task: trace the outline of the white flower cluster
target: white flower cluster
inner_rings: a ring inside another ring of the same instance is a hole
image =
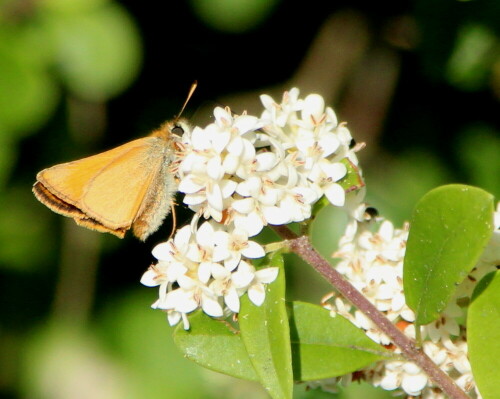
[[[260,96],[264,109],[260,118],[246,114],[234,116],[228,107],[214,109],[215,122],[202,129],[196,126],[192,132],[186,132],[182,138],[183,155],[178,168],[180,192],[185,193],[184,202],[193,210],[206,218],[210,217],[220,223],[247,231],[250,237],[259,233],[266,224],[280,225],[307,220],[311,215],[311,206],[324,195],[336,206],[344,206],[346,201],[345,189],[338,182],[347,175],[346,158],[353,164],[357,164],[357,159],[353,149],[349,149],[352,139],[349,130],[342,124],[338,124],[334,111],[325,105],[322,96],[315,94],[308,95],[305,99],[298,99],[299,91],[295,88],[284,93],[282,103],[277,103],[268,95]]]
[[[178,230],[173,238],[155,247],[153,253],[158,262],[144,274],[141,282],[148,286],[159,286],[160,294],[153,307],[167,311],[170,324],[177,324],[182,318],[185,328],[189,328],[187,314],[200,307],[208,315],[216,317],[239,311],[239,297],[247,292],[253,304],[261,305],[265,296],[264,284],[272,282],[277,276],[278,268],[255,269],[248,260],[265,256],[264,248],[248,238],[258,234],[267,225],[279,225],[303,221],[310,218],[312,205],[325,195],[333,205],[346,207],[351,213],[359,213],[363,195],[346,192],[340,181],[349,173],[346,165],[357,166],[356,150],[360,147],[351,148],[352,137],[344,124],[338,124],[334,111],[325,105],[321,95],[312,94],[303,99],[299,99],[299,90],[295,88],[284,94],[280,104],[267,95],[260,96],[264,109],[260,117],[243,114],[234,116],[229,108],[214,108],[215,121],[204,128],[187,129],[176,144],[179,149],[175,172],[179,182],[178,191],[185,194],[184,201],[196,214],[191,225]],[[208,219],[201,224],[200,219]]]
[[[404,301],[402,273],[408,230],[406,226],[401,230],[395,229],[389,221],[383,221],[375,233],[370,231],[367,223],[351,222],[339,244],[340,249],[332,255],[336,258],[341,258],[336,268],[383,313],[411,338],[415,338],[414,315]],[[438,319],[422,328],[423,348],[425,353],[463,389],[473,398],[481,398],[476,388],[467,354],[466,330],[463,324],[463,310],[458,304],[460,298],[471,296],[476,282],[489,272],[496,270],[496,266],[500,261],[500,203],[495,216],[495,231],[488,247],[474,269],[458,288],[454,297]],[[357,373],[355,377],[364,379],[375,386],[380,386],[386,390],[401,390],[412,396],[420,396],[425,399],[445,399],[445,395],[438,389],[421,369],[413,363],[399,359],[380,362]],[[333,314],[340,314],[365,331],[372,340],[393,349],[396,353],[400,353],[399,349],[390,344],[388,337],[379,331],[370,320],[341,297],[336,297],[324,304]],[[353,376],[349,375],[328,380],[325,388],[332,389],[336,383],[349,383]]]

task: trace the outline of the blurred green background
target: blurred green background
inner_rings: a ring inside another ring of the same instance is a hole
[[[201,369],[183,358],[172,345],[170,329],[162,313],[148,309],[158,292],[140,285],[139,278],[153,260],[149,250],[170,235],[170,221],[144,244],[128,236],[123,241],[77,227],[72,221],[54,214],[36,201],[30,190],[38,170],[96,153],[141,136],[178,113],[193,80],[200,84],[184,115],[201,124],[209,122],[214,105],[230,105],[235,112],[259,112],[258,94],[267,93],[279,99],[283,90],[298,86],[303,95],[318,91],[348,125],[357,141],[368,145],[359,155],[366,178],[369,202],[398,225],[408,218],[414,203],[428,190],[443,183],[460,182],[481,186],[499,196],[500,186],[499,100],[500,96],[500,3],[495,0],[455,1],[449,0],[382,3],[336,1],[194,0],[183,2],[150,2],[99,0],[0,0],[0,293],[2,300],[0,327],[0,398],[265,398],[265,393],[258,385],[239,381]],[[330,289],[305,266],[290,257],[289,276],[289,297],[317,302]],[[313,238],[326,257],[335,250],[336,238],[320,232],[343,223],[337,211],[327,208],[314,227]],[[384,398],[387,394],[356,385],[338,394],[342,398]],[[297,387],[296,398],[331,398],[335,395]],[[178,212],[181,225],[189,213],[181,206]]]

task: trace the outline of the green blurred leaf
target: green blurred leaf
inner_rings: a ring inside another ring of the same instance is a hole
[[[208,316],[201,311],[199,311],[189,317],[191,327],[190,330],[184,330],[182,324],[176,327],[174,335],[174,339],[177,346],[187,358],[197,363],[206,368],[242,379],[254,381],[260,380],[253,367],[242,340],[240,334],[232,328],[225,322],[216,320]]]
[[[190,2],[194,12],[208,25],[218,30],[236,33],[243,32],[255,28],[265,20],[271,13],[279,2],[279,0],[191,0]]]
[[[66,14],[46,13],[44,19],[47,28],[51,32],[55,50],[56,64],[59,69],[66,84],[77,96],[90,101],[104,101],[118,94],[130,84],[137,74],[141,59],[141,52],[139,35],[133,21],[124,8],[115,3],[110,3],[83,13],[70,13]]]
[[[407,304],[416,314],[416,323],[425,324],[436,319],[441,311],[446,307],[458,284],[462,281],[475,265],[492,234],[493,210],[493,199],[492,195],[478,188],[462,185],[447,185],[435,189],[426,194],[418,203],[412,216],[404,264],[404,288]]]
[[[488,78],[494,63],[500,59],[498,51],[500,48],[500,43],[494,32],[489,29],[485,26],[477,23],[471,24],[470,23],[461,27],[458,33],[455,45],[447,66],[446,71],[447,77],[450,83],[464,90],[478,90],[488,82]]]
[[[22,40],[23,36],[21,30],[1,28],[0,33],[0,127],[4,134],[15,134],[27,132],[35,129],[45,122],[52,112],[57,102],[58,94],[54,81],[44,69],[43,63],[32,56],[29,45]]]
[[[342,316],[331,317],[330,312],[319,306],[302,302],[294,302],[291,314],[291,336],[294,361],[294,375],[296,380],[307,381],[334,377],[350,373],[360,369],[374,362],[391,356],[390,352],[370,339],[364,332]]]
[[[285,277],[282,254],[276,252],[270,259],[269,266],[280,268],[277,279],[266,287],[266,295],[265,302],[260,306],[254,305],[245,294],[241,299],[241,310],[239,316],[241,335],[249,356],[261,383],[272,398],[291,398],[293,390],[293,376],[289,326],[285,301]]]
[[[500,386],[498,383],[498,378],[500,366],[500,271],[496,271],[485,276],[478,284],[474,291],[468,312],[467,327],[467,333],[469,353],[470,360],[474,377],[481,394],[484,399],[495,399],[500,397]]]
[[[39,3],[41,7],[52,12],[63,13],[79,13],[94,9],[104,4],[109,2],[109,0],[45,0]]]
[[[499,133],[492,128],[487,126],[475,126],[468,129],[460,139],[458,143],[457,151],[457,155],[464,166],[465,171],[470,181],[474,184],[494,194],[496,198],[500,197],[500,137]]]
[[[17,146],[12,142],[14,141],[10,134],[4,131],[0,125],[0,192],[4,189],[5,185],[17,159]]]
[[[50,231],[48,220],[53,215],[34,199],[29,187],[23,186],[19,187],[11,187],[6,191],[0,192],[0,267],[17,270],[34,270],[53,256],[55,249],[54,235],[46,234]]]
[[[437,158],[430,153],[418,150],[412,150],[402,154],[397,159],[385,157],[381,157],[369,168],[363,170],[368,187],[366,200],[371,204],[375,205],[382,215],[397,225],[403,224],[408,218],[419,199],[431,189],[449,181],[446,170],[441,160]]]
[[[28,336],[22,348],[23,361],[20,375],[21,389],[24,397],[42,398],[73,398],[78,391],[78,396],[90,398],[123,399],[132,399],[137,396],[132,395],[134,383],[130,373],[124,365],[111,357],[91,332],[83,331],[71,324],[51,322],[37,329]]]
[[[136,292],[122,291],[116,301],[107,302],[107,309],[100,314],[100,332],[107,346],[108,350],[112,352],[119,363],[125,366],[131,375],[130,379],[134,385],[134,394],[131,398],[163,399],[167,397],[179,399],[198,398],[211,398],[206,393],[210,374],[208,370],[204,371],[196,364],[186,359],[176,346],[172,337],[174,329],[170,327],[163,312],[151,309],[148,306],[154,301],[153,296],[157,295],[157,291],[153,292],[139,287]]]

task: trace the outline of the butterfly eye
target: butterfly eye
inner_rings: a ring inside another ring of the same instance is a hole
[[[171,129],[172,134],[180,135],[184,133],[184,129],[181,126],[177,125],[175,126]]]

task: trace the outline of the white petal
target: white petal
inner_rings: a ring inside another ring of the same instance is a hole
[[[230,276],[230,272],[223,266],[217,263],[213,263],[212,266],[211,273],[215,280],[222,280],[227,278]]]
[[[307,122],[309,122],[309,119],[312,115],[318,122],[321,117],[324,111],[325,103],[323,97],[317,94],[309,94],[304,100],[304,105],[302,111],[302,119]]]
[[[335,182],[341,179],[346,175],[347,171],[347,170],[346,166],[342,163],[338,162],[334,163],[325,163],[325,162],[321,164],[321,168],[322,170],[329,179],[333,182]]]
[[[384,240],[389,241],[393,238],[394,232],[394,227],[390,221],[386,220],[381,224],[378,233]]]
[[[216,230],[213,236],[213,241],[216,246],[227,247],[228,247],[229,243],[229,233],[226,231],[220,230]]]
[[[401,386],[409,395],[416,396],[420,395],[421,391],[426,386],[428,381],[426,376],[423,374],[419,374],[415,375],[405,375],[402,380]]]
[[[265,251],[263,247],[259,244],[253,241],[248,241],[247,243],[247,247],[242,250],[242,253],[245,257],[254,259],[259,258],[265,256]]]
[[[183,203],[189,206],[192,206],[201,204],[206,201],[206,197],[205,192],[203,192],[199,194],[186,194],[183,200]]]
[[[159,285],[160,283],[157,279],[157,273],[152,269],[148,269],[143,275],[140,280],[141,284],[146,285],[144,286],[154,287]]]
[[[168,271],[168,280],[171,282],[177,281],[180,276],[184,275],[187,271],[188,270],[186,266],[180,262],[174,262],[170,264]]]
[[[259,177],[255,176],[252,176],[240,183],[239,183],[236,189],[236,192],[242,196],[247,197],[255,195],[259,193],[262,186],[262,181]]]
[[[190,293],[179,288],[167,294],[163,309],[174,309],[186,313],[188,313],[196,309],[198,306],[197,302],[193,298],[193,297]]]
[[[240,200],[236,200],[232,202],[231,206],[236,212],[244,214],[248,214],[254,209],[255,205],[255,200],[252,198],[245,198]]]
[[[211,297],[205,294],[202,294],[202,308],[204,312],[210,316],[215,317],[219,317],[223,315],[223,310],[221,306],[218,301]]]
[[[259,172],[264,171],[265,171],[269,170],[275,166],[277,162],[277,159],[275,154],[271,152],[265,152],[257,155],[256,154],[257,166],[256,170]]]
[[[233,251],[230,257],[224,261],[224,266],[227,270],[232,271],[239,265],[241,258],[241,253]]]
[[[244,140],[239,136],[233,138],[230,142],[227,147],[227,150],[230,154],[239,158],[243,152],[244,148],[244,144],[243,142]]]
[[[235,191],[238,184],[238,183],[233,180],[228,179],[224,179],[220,181],[219,185],[221,189],[223,198],[229,198]]]
[[[259,281],[263,283],[270,283],[274,281],[277,277],[279,272],[279,268],[277,267],[268,267],[270,268],[261,269],[256,272],[256,276],[258,280]]]
[[[232,273],[231,279],[234,285],[238,288],[243,288],[247,286],[251,283],[255,276],[253,268],[249,266],[246,262],[242,261],[239,265],[238,271]]]
[[[282,194],[284,190],[269,188],[270,187],[265,187],[265,189],[258,196],[258,201],[262,204],[268,206],[272,206],[276,204],[279,198]]]
[[[248,289],[248,293],[249,299],[257,306],[261,306],[265,299],[265,288],[263,284],[257,283],[258,284],[254,284]]]
[[[241,115],[236,118],[236,119],[233,125],[235,127],[238,129],[240,134],[243,134],[249,131],[255,130],[259,128],[259,124],[258,126],[259,121],[257,117],[249,115]]]
[[[154,302],[151,306],[152,309],[162,309],[162,307],[160,307],[160,299],[158,299],[158,300]]]
[[[319,145],[323,151],[323,157],[327,157],[335,152],[338,148],[340,144],[339,140],[337,138],[334,134],[327,134],[321,138],[318,142]]]
[[[194,262],[201,262],[202,259],[204,254],[203,253],[200,248],[198,244],[194,243],[191,243],[186,250],[185,253],[186,258]]]
[[[216,246],[213,251],[212,256],[212,258],[214,262],[218,262],[223,261],[229,258],[231,254],[228,248],[223,246]]]
[[[222,168],[221,161],[219,156],[218,156],[211,157],[206,166],[206,172],[209,177],[214,180],[220,180],[224,175],[224,169]]]
[[[234,289],[230,289],[224,297],[224,300],[229,309],[235,313],[238,313],[240,309],[240,302],[238,294],[236,290]]]
[[[220,188],[219,185],[214,184],[209,191],[208,189],[207,192],[207,198],[209,205],[217,211],[221,212],[223,209],[223,204],[222,193]]]
[[[211,145],[210,141],[209,140],[209,135],[202,129],[198,127],[195,127],[192,132],[191,135],[191,142],[196,150],[202,151],[205,150],[210,149]]]
[[[261,102],[266,109],[270,109],[274,106],[275,102],[272,97],[266,94],[261,94],[260,97]]]
[[[183,275],[184,276],[180,276],[178,280],[178,283],[181,288],[186,291],[190,291],[196,288],[197,286],[196,281],[194,280],[190,277]]]
[[[234,222],[235,226],[246,231],[249,237],[255,236],[261,232],[264,226],[263,220],[257,212],[252,212],[245,216],[234,216]]]
[[[382,379],[380,383],[380,386],[385,390],[393,390],[399,387],[399,382],[397,376],[397,374],[392,372],[393,373],[386,373],[386,374]]]
[[[178,186],[178,191],[183,192],[181,193],[192,194],[196,193],[205,187],[204,186],[194,181],[194,176],[190,175],[181,180]]]
[[[172,254],[171,256],[172,247],[170,242],[165,242],[159,244],[154,247],[152,251],[152,255],[157,259],[161,261],[161,260],[168,261],[172,260]]]
[[[223,163],[223,167],[226,173],[229,174],[234,174],[240,164],[240,160],[239,156],[233,155],[235,154],[228,153],[224,159]]]
[[[213,240],[214,234],[214,230],[213,225],[209,222],[204,222],[198,229],[196,233],[196,239],[197,243],[203,247],[207,248],[211,248],[214,244]]]
[[[253,162],[255,160],[256,156],[256,150],[254,145],[249,140],[245,139],[243,139],[243,145],[242,162],[248,163],[249,164]]]
[[[338,184],[333,183],[325,187],[325,194],[328,199],[332,205],[337,206],[343,206],[345,202],[345,192],[343,188]]]
[[[233,119],[231,113],[230,113],[225,109],[221,107],[216,107],[214,110],[214,115],[217,121],[220,122],[225,121],[231,123]]]
[[[290,216],[289,211],[280,207],[273,206],[267,207],[262,207],[262,211],[264,218],[269,224],[276,225],[281,225],[286,224],[290,222]]]
[[[332,124],[333,126],[337,126],[338,124],[338,120],[336,115],[334,111],[331,107],[327,107],[326,109],[327,119],[328,117],[328,122]],[[350,137],[349,140],[345,141],[348,143],[352,140],[351,139]]]
[[[199,264],[198,273],[198,277],[201,282],[205,284],[208,282],[211,276],[212,270],[212,265],[214,265],[210,262],[203,262]]]
[[[180,313],[176,311],[169,311],[167,314],[167,319],[169,323],[170,326],[174,326],[178,324],[178,323],[181,319],[181,313]]]
[[[231,136],[230,132],[226,131],[222,131],[222,132],[218,131],[218,132],[212,135],[212,145],[215,151],[219,154],[223,151],[229,142]]]

